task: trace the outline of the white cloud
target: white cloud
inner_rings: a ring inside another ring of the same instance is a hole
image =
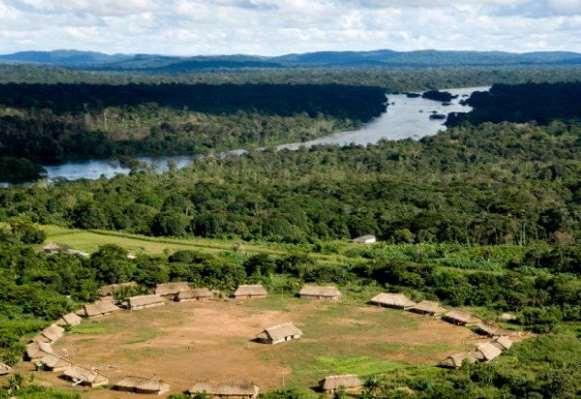
[[[0,53],[28,49],[76,48],[109,52],[191,54],[251,53],[264,55],[321,50],[360,50],[386,48],[408,50],[422,48],[529,51],[554,49],[581,51],[581,0],[280,0],[62,0],[0,0]]]

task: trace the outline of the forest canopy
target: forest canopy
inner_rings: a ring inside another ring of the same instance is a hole
[[[448,125],[452,126],[467,122],[475,125],[485,122],[501,122],[506,121],[518,123],[535,122],[541,124],[546,124],[556,120],[581,120],[581,82],[575,83],[531,83],[516,85],[496,84],[488,91],[479,91],[474,93],[464,102],[474,108],[471,112],[467,113],[452,114],[449,118]]]
[[[192,154],[313,139],[343,129],[352,128],[369,121],[386,110],[386,97],[383,89],[374,87],[335,85],[270,85],[144,84],[113,85],[71,84],[6,84],[0,86],[0,157],[18,157],[40,162],[58,162],[70,159],[103,158],[124,155],[173,155]]]

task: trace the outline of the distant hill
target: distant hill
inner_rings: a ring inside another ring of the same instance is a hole
[[[132,58],[132,55],[110,55],[97,52],[93,52],[70,50],[57,50],[53,51],[26,51],[5,55],[0,55],[0,63],[23,64],[39,64],[65,66],[73,67],[94,65],[101,64],[113,63]]]
[[[332,51],[292,54],[275,57],[264,57],[248,55],[204,56],[181,57],[150,54],[118,54],[110,55],[101,53],[70,50],[47,51],[28,51],[5,55],[0,55],[0,63],[8,64],[33,64],[52,65],[75,69],[122,71],[132,70],[156,73],[178,73],[208,69],[280,68],[299,67],[418,67],[520,65],[574,65],[581,64],[581,54],[570,52],[538,52],[524,53],[465,51],[449,51],[427,50],[404,52],[389,50],[363,51]]]

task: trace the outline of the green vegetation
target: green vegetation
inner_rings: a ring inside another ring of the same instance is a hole
[[[161,83],[206,84],[326,84],[359,85],[382,87],[388,92],[417,91],[448,88],[485,86],[500,83],[512,84],[534,82],[564,82],[579,81],[581,77],[581,67],[574,65],[564,67],[544,65],[522,67],[516,66],[478,66],[423,68],[376,68],[370,67],[348,68],[305,68],[207,71],[203,73],[155,74],[144,74],[116,72],[90,72],[59,68],[28,65],[0,65],[0,83],[36,83],[47,84],[68,83],[83,83],[123,85],[133,83],[156,84]]]
[[[143,85],[91,85],[87,84],[51,85],[5,84],[0,87],[0,157],[19,157],[41,162],[58,162],[70,159],[103,158],[118,156],[149,155],[192,154],[312,139],[336,131],[355,127],[381,114],[385,109],[385,93],[381,88],[331,85],[195,85],[173,84]],[[18,165],[14,167],[19,172],[13,179],[26,177],[27,165]]]
[[[322,249],[329,240],[350,238],[372,233],[381,240],[396,243],[527,244],[538,240],[570,245],[580,236],[581,198],[578,177],[581,173],[580,126],[555,122],[546,127],[503,124],[486,124],[479,127],[462,127],[419,141],[385,142],[373,147],[321,148],[309,150],[252,153],[247,156],[198,160],[188,169],[161,174],[145,172],[103,180],[9,188],[0,191],[0,217],[28,215],[34,223],[57,224],[85,229],[106,229],[161,236],[192,236],[295,243],[320,243]]]
[[[313,369],[368,374],[391,372],[370,379],[362,397],[435,398],[449,397],[510,398],[574,398],[580,396],[581,323],[581,127],[574,121],[577,111],[550,107],[539,117],[537,100],[526,113],[520,99],[508,108],[506,119],[536,119],[540,124],[485,123],[475,126],[464,124],[439,135],[416,141],[383,142],[371,147],[324,147],[298,151],[254,152],[242,157],[197,159],[191,168],[159,174],[135,169],[131,175],[105,180],[19,186],[0,189],[0,220],[7,222],[0,233],[0,357],[11,365],[18,360],[27,338],[62,314],[94,299],[99,285],[133,280],[149,288],[160,282],[183,280],[228,291],[245,282],[261,282],[277,293],[293,292],[305,282],[332,282],[350,293],[345,307],[328,307],[329,316],[344,317],[350,305],[368,299],[371,293],[386,290],[406,293],[416,299],[438,299],[449,306],[466,307],[492,318],[506,310],[518,316],[510,328],[530,330],[540,335],[514,347],[494,363],[467,366],[453,372],[427,367],[397,367],[372,356],[373,344],[360,356],[340,352],[330,355],[309,347],[313,360],[296,368],[309,374]],[[48,256],[37,249],[45,238],[93,253],[88,259],[64,253]],[[362,234],[376,234],[382,243],[371,246],[359,246],[346,241]],[[366,327],[350,314],[353,323],[335,328],[336,334],[355,334]],[[301,398],[303,386],[293,390],[265,395],[274,398]],[[24,384],[19,397],[35,397],[37,388]],[[309,328],[330,331],[323,319],[309,322]],[[501,86],[493,92],[506,99],[515,98],[511,91]],[[288,305],[274,296],[269,306],[284,311]],[[155,332],[127,338],[139,342],[149,339]],[[128,249],[139,256],[134,261],[127,258]],[[421,351],[437,351],[426,342]],[[485,104],[473,114],[484,116]],[[558,85],[558,93],[570,86]],[[567,114],[552,114],[556,108]],[[394,322],[387,317],[376,322]]]
[[[528,83],[519,85],[494,85],[489,92],[476,92],[465,102],[474,109],[468,113],[452,114],[447,123],[452,126],[468,122],[472,124],[480,124],[484,122],[497,122],[508,121],[518,123],[534,122],[545,125],[556,120],[581,120],[581,83],[537,84]]]

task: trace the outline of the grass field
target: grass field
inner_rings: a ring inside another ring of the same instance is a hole
[[[296,252],[304,252],[305,248],[293,245],[261,243],[252,243],[243,241],[196,238],[184,239],[151,237],[120,232],[93,230],[78,230],[65,228],[57,226],[41,226],[48,236],[47,241],[67,245],[75,249],[91,253],[97,250],[99,246],[110,244],[116,244],[134,253],[162,254],[174,252],[180,250],[195,250],[200,252],[218,255],[223,254],[239,253],[251,255],[256,254],[283,255]],[[338,264],[356,258],[335,254],[324,254],[310,253],[318,262]]]
[[[341,373],[353,373],[363,376],[406,369],[411,366],[430,367],[447,355],[473,346],[479,339],[467,329],[453,326],[438,320],[401,311],[384,309],[363,305],[355,301],[344,303],[320,303],[275,295],[267,299],[243,302],[221,301],[172,304],[163,307],[131,312],[122,312],[100,321],[87,321],[75,328],[56,346],[56,350],[67,354],[75,364],[96,367],[113,381],[127,375],[159,377],[168,382],[176,393],[185,390],[197,381],[232,383],[239,382],[254,382],[264,390],[286,387],[292,387],[304,391],[306,387],[313,387],[323,376]],[[305,334],[301,340],[274,346],[255,343],[250,340],[264,328],[288,321],[294,322]],[[91,398],[126,398],[122,394],[98,390],[87,394]],[[66,386],[52,377],[42,373],[41,378],[50,378],[52,383]]]
[[[194,250],[204,253],[228,256],[263,254],[281,256],[296,253],[307,254],[320,264],[342,265],[359,263],[374,259],[396,259],[427,263],[454,270],[469,272],[473,270],[496,272],[501,270],[512,260],[523,256],[528,248],[514,245],[496,246],[475,246],[455,244],[406,244],[396,245],[381,243],[371,246],[358,245],[345,241],[332,241],[319,244],[303,244],[259,243],[234,240],[207,239],[198,237],[185,239],[158,237],[151,237],[121,232],[94,230],[78,230],[55,226],[40,226],[48,235],[47,241],[68,245],[72,248],[91,253],[101,246],[107,244],[116,244],[134,253],[165,254],[181,250]]]

